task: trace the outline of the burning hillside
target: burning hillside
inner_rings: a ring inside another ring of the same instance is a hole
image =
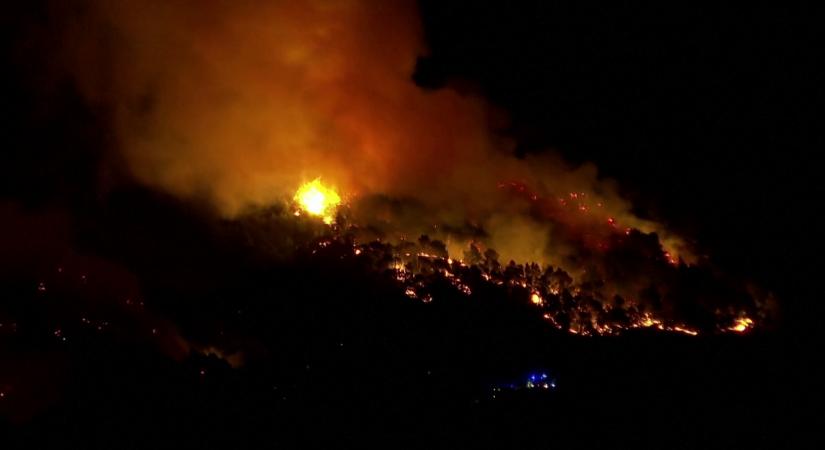
[[[570,242],[581,250],[576,260],[565,260],[566,268],[531,261],[502,263],[496,250],[485,245],[483,236],[467,236],[455,231],[441,232],[434,225],[434,231],[450,240],[466,239],[462,254],[452,256],[446,243],[423,234],[416,240],[409,240],[405,234],[373,236],[352,220],[348,205],[340,205],[340,196],[317,179],[302,186],[295,195],[294,204],[296,216],[302,211],[319,218],[330,227],[322,238],[311,247],[311,255],[329,253],[342,259],[356,258],[367,261],[367,266],[394,278],[408,297],[428,303],[439,295],[433,291],[449,286],[457,292],[469,296],[477,289],[499,289],[499,295],[521,303],[531,303],[539,314],[557,329],[583,335],[610,335],[633,329],[647,328],[693,335],[710,332],[748,332],[756,325],[754,318],[765,318],[766,297],[760,298],[744,286],[723,281],[706,266],[689,264],[661,245],[655,234],[650,235],[633,228],[621,228],[614,218],[608,217],[600,227],[586,222],[600,222],[602,203],[597,203],[592,213],[583,193],[570,192],[569,198],[543,199],[519,183],[500,183],[499,188],[510,189],[515,197],[522,197],[533,206],[538,216],[551,220],[561,214],[588,214],[595,218],[580,219],[579,227],[564,230]],[[727,297],[719,297],[720,292],[726,293]],[[624,266],[620,272],[615,266]]]

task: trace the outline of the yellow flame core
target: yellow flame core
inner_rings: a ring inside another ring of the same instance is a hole
[[[326,224],[330,224],[333,222],[336,209],[341,201],[340,197],[333,189],[326,187],[320,182],[320,177],[301,186],[295,194],[294,199],[302,210],[313,216],[321,217]]]
[[[754,323],[752,319],[746,317],[744,318],[737,318],[733,326],[728,328],[728,330],[739,332],[744,332],[753,326]]]

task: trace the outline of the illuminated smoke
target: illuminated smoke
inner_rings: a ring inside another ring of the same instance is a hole
[[[540,261],[553,254],[579,251],[561,236],[549,234],[552,222],[585,223],[613,217],[623,226],[666,235],[656,224],[634,218],[611,184],[599,180],[594,166],[570,167],[553,155],[520,160],[512,156],[513,143],[494,133],[503,123],[500,113],[489,108],[483,100],[450,90],[424,91],[411,81],[417,57],[425,52],[414,3],[369,1],[249,2],[201,2],[196,9],[186,3],[122,0],[92,2],[83,8],[55,7],[65,32],[63,61],[89,100],[113,112],[119,149],[137,179],[187,198],[210,199],[225,214],[232,217],[256,207],[289,200],[298,186],[319,176],[352,201],[354,218],[385,230],[416,234],[438,228],[455,231],[451,246],[466,247],[470,240],[460,231],[473,226],[487,234],[487,242],[507,258]],[[585,218],[585,214],[549,217],[537,215],[497,186],[504,180],[524,183],[544,198],[553,198],[573,192],[585,193],[589,202],[602,204],[598,218]],[[377,197],[398,206],[394,211],[385,211]],[[675,240],[671,252],[684,252]]]

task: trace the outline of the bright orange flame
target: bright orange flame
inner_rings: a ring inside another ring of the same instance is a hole
[[[543,302],[542,298],[536,293],[535,292],[531,294],[531,302],[536,305],[541,305]]]
[[[650,327],[659,323],[659,322],[653,319],[649,314],[645,314],[639,324],[643,327]]]
[[[321,217],[326,224],[331,224],[334,219],[334,215],[337,207],[341,202],[340,196],[332,189],[321,184],[320,177],[301,186],[295,194],[294,199],[298,204],[302,210],[313,216]]]
[[[733,326],[727,329],[732,331],[743,332],[747,330],[752,327],[754,323],[752,319],[745,317],[747,318],[739,318],[735,321]]]

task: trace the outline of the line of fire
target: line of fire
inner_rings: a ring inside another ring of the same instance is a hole
[[[578,278],[560,267],[542,266],[534,262],[518,263],[512,260],[502,264],[495,249],[486,247],[482,241],[470,241],[460,257],[451,256],[444,242],[424,235],[412,240],[403,235],[393,243],[379,239],[363,243],[358,237],[358,225],[347,221],[346,206],[333,188],[323,185],[319,178],[300,187],[293,200],[295,215],[305,214],[320,219],[328,226],[327,233],[310,246],[310,254],[319,256],[342,255],[367,261],[372,269],[395,279],[407,297],[426,303],[432,302],[437,296],[436,291],[446,285],[469,297],[477,289],[498,289],[501,295],[513,301],[532,305],[551,327],[581,336],[614,335],[633,329],[649,329],[695,336],[701,333],[744,333],[752,331],[767,314],[760,306],[768,300],[751,297],[745,303],[735,306],[717,307],[691,320],[666,309],[669,298],[664,298],[653,288],[642,290],[636,297],[624,296],[602,280],[586,277]],[[521,183],[509,182],[497,186],[536,203],[555,214],[571,211],[586,213],[603,206],[599,203],[592,208],[584,202],[584,193],[572,192],[556,201],[545,201]],[[637,229],[621,227],[611,216],[603,219],[603,237],[588,243],[599,253],[608,253],[611,247],[621,249],[624,244],[649,238]],[[673,283],[679,283],[680,273],[699,272],[703,270],[674,257],[669,249],[661,249],[660,253],[650,256],[669,272]]]

